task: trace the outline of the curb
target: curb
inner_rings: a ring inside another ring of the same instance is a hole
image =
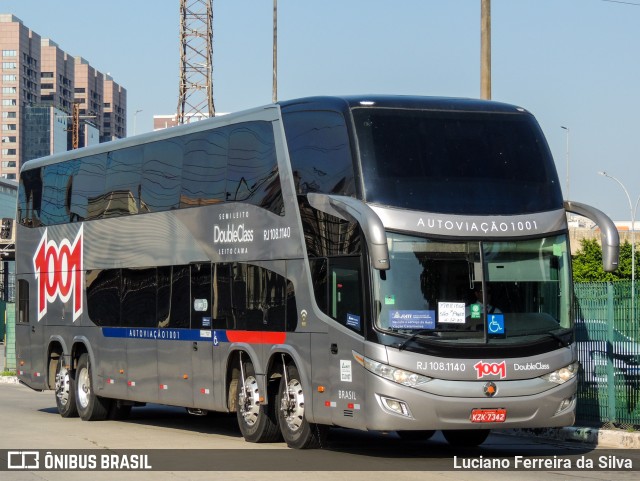
[[[18,384],[19,382],[17,377],[15,376],[0,376],[0,384]]]
[[[566,427],[564,428],[515,429],[505,431],[506,434],[510,434],[516,436],[536,437],[542,440],[554,440],[558,441],[582,443],[596,447],[624,449],[640,449],[640,433],[620,430],[580,427]]]

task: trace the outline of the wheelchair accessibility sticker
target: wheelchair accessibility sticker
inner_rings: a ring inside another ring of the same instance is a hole
[[[489,314],[488,317],[487,330],[489,335],[501,335],[505,334],[504,314]]]

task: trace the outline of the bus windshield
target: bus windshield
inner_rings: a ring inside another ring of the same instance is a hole
[[[412,109],[368,108],[354,108],[353,115],[361,161],[365,200],[370,203],[429,212],[472,215],[487,215],[494,214],[513,215],[528,212],[541,212],[561,209],[563,205],[561,192],[552,158],[539,126],[531,114],[515,111],[511,113],[435,111]]]
[[[477,343],[524,343],[537,341],[542,337],[556,337],[565,333],[571,328],[569,256],[566,235],[560,235],[535,239],[496,242],[480,241],[446,242],[389,232],[387,236],[390,254],[390,269],[385,272],[374,272],[374,300],[377,307],[375,323],[377,329],[387,332],[418,336],[422,339],[437,341],[441,340]]]

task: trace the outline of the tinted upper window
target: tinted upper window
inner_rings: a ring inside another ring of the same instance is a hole
[[[563,203],[556,171],[545,140],[535,120],[528,114],[474,113],[389,109],[357,108],[353,112],[360,152],[367,201],[386,205],[431,212],[478,215],[498,214],[509,215],[560,209]]]
[[[77,172],[78,163],[68,162],[70,163],[59,164],[48,166],[43,169],[43,186],[41,212],[41,221],[45,225],[61,223],[70,221],[70,195],[73,176]]]
[[[26,171],[21,174],[21,179],[18,192],[18,216],[17,221],[23,225],[30,227],[38,227],[40,224],[40,217],[42,194],[42,176],[41,178],[42,169],[35,169]]]
[[[181,138],[175,138],[160,142],[153,142],[144,146],[144,156],[142,168],[142,178],[140,200],[140,212],[157,212],[178,208],[180,201],[181,180],[183,161],[183,143]]]
[[[106,177],[105,193],[101,199],[104,203],[103,212],[103,217],[111,217],[138,213],[142,172],[143,148],[141,146],[116,150],[107,154]]]
[[[75,178],[71,196],[71,213],[75,219],[80,221],[101,218],[103,215],[106,207],[105,196],[105,187],[107,154],[99,154],[81,159],[77,174]]]
[[[323,111],[286,112],[283,117],[289,151],[296,188],[298,194],[306,194],[311,192],[328,193],[351,196],[355,193],[353,162],[344,118],[339,112]]]
[[[106,153],[83,157],[22,172],[19,197],[20,220],[23,225],[34,227],[64,223],[215,204],[226,201],[237,201],[250,203],[280,215],[284,215],[284,204],[279,177],[273,128],[271,122],[258,121],[240,123],[196,133],[114,150]]]
[[[284,208],[278,172],[276,151],[272,125],[268,122],[251,122],[235,125],[229,127],[229,143],[226,200],[231,201],[238,201],[247,202],[264,208],[278,214],[284,214]]]
[[[189,135],[184,138],[184,157],[180,203],[180,207],[190,207],[217,203],[225,201],[225,190],[227,161],[228,139],[226,128],[202,132]]]

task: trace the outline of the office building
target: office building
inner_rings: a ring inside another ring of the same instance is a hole
[[[16,179],[19,168],[21,156],[21,147],[23,143],[22,120],[24,113],[24,106],[37,103],[40,99],[40,50],[41,39],[39,35],[23,25],[21,21],[12,15],[1,14],[0,19],[0,42],[1,80],[0,99],[2,139],[2,148],[0,152],[0,176],[9,179]]]
[[[103,125],[103,130],[101,134],[101,142],[109,141],[126,136],[126,108],[127,96],[126,91],[123,87],[116,83],[110,75],[106,74],[104,82]]]
[[[74,104],[78,111],[77,131],[78,147],[118,138],[126,137],[126,90],[107,74],[102,73],[82,57],[69,55],[52,39],[44,38],[30,29],[18,18],[10,14],[0,14],[0,110],[2,134],[2,149],[0,153],[0,178],[16,179],[21,163],[31,159],[72,148]],[[66,144],[63,139],[65,132],[68,137]]]

